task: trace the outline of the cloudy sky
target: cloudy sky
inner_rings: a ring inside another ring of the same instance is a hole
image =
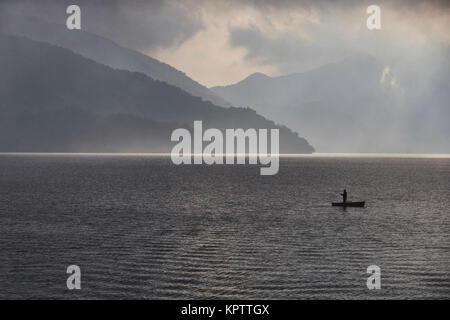
[[[79,4],[82,10],[82,28],[112,39],[122,45],[136,49],[180,69],[194,79],[207,86],[222,85],[234,83],[255,72],[262,72],[273,76],[305,71],[328,62],[333,62],[355,53],[370,53],[387,64],[411,55],[424,59],[436,50],[450,44],[450,6],[448,1],[389,1],[383,0],[369,1],[350,1],[238,0],[159,0],[152,1],[134,0],[124,1],[114,0],[28,1],[0,0],[0,10],[17,13],[35,14],[55,22],[65,23],[67,4]],[[382,29],[378,31],[369,31],[366,27],[366,8],[371,4],[380,5]]]

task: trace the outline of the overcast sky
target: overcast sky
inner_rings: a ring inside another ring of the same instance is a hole
[[[239,81],[254,72],[262,72],[272,76],[304,71],[326,63],[336,61],[351,54],[363,52],[370,53],[388,65],[395,61],[412,55],[425,60],[428,54],[448,45],[450,41],[450,7],[447,1],[351,1],[229,0],[157,0],[153,1],[131,0],[126,1],[112,0],[68,0],[57,1],[1,0],[0,10],[5,11],[38,15],[54,22],[65,23],[65,9],[68,4],[79,4],[82,10],[82,28],[112,39],[122,45],[136,49],[180,69],[194,79],[207,86],[230,84]],[[366,27],[366,7],[374,3],[381,7],[382,30],[369,32]]]

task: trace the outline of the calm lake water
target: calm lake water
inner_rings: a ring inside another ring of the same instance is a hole
[[[139,156],[25,155],[0,155],[0,298],[82,298],[145,299],[168,298],[293,299],[334,298],[343,299],[368,298],[450,298],[450,159],[330,157],[302,157],[281,159],[279,175],[259,176],[259,166],[174,166],[168,157]],[[66,289],[66,267],[72,264],[80,265],[82,272],[81,291]],[[366,208],[337,208],[330,205],[332,201],[339,201],[342,188],[347,188],[350,200],[366,200]],[[381,268],[381,290],[368,290],[366,268],[373,263]]]

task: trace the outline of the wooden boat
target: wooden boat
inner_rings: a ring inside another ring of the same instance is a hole
[[[365,201],[355,202],[348,201],[346,202],[334,202],[333,201],[332,206],[351,207],[364,207],[365,205]]]

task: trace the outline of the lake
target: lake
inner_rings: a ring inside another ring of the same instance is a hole
[[[450,298],[450,157],[428,158],[371,156],[303,156],[282,158],[278,175],[261,177],[258,166],[240,165],[194,165],[174,166],[168,156],[132,155],[84,155],[2,154],[0,161],[0,299],[51,298],[64,299],[293,299]],[[73,264],[81,266],[81,290],[69,291],[66,287],[66,268]],[[368,290],[366,270],[371,264],[381,267],[381,290]],[[349,201],[366,200],[366,208],[332,208],[331,201],[341,201],[340,193],[346,187]]]

